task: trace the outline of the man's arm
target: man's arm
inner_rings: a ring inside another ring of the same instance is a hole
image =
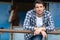
[[[48,27],[47,25],[46,30],[52,31],[53,29],[54,31],[54,24],[53,19],[50,12],[49,11],[48,18]]]
[[[24,23],[23,25],[24,29],[33,31],[34,29],[35,28],[31,26],[30,23],[31,12],[28,11],[25,18]]]

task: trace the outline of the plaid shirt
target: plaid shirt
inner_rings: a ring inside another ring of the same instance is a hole
[[[28,11],[25,18],[23,26],[25,30],[29,30],[34,31],[34,27],[38,27],[36,25],[36,13],[34,9],[33,9],[29,11]],[[45,30],[49,30],[49,31],[54,29],[54,26],[52,17],[50,12],[45,10],[44,9],[43,16],[43,25],[40,27],[44,27],[43,26],[47,29]],[[25,37],[24,36],[25,40],[29,40],[29,38],[30,38],[34,35],[32,34],[26,34],[24,35]]]

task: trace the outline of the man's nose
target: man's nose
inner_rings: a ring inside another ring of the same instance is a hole
[[[41,10],[40,6],[38,9]]]

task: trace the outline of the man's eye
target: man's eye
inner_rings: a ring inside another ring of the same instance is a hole
[[[39,7],[42,8],[42,6]]]
[[[38,8],[40,7],[35,7]]]

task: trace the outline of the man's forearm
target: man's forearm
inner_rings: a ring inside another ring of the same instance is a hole
[[[46,31],[46,28],[44,27],[39,27],[41,28],[35,27],[34,30],[41,29],[39,30]]]

